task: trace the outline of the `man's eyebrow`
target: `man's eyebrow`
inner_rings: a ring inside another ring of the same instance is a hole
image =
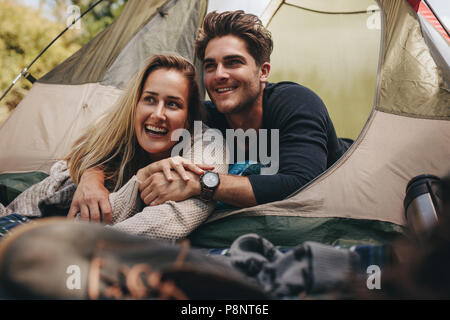
[[[215,61],[215,59],[211,58],[205,58],[203,62],[203,64],[208,63],[216,62]]]
[[[158,96],[159,94],[156,92],[149,91],[145,91],[145,93],[147,93]]]
[[[240,59],[244,59],[245,61],[245,58],[243,56],[239,55],[229,55],[227,56],[226,57],[225,55],[224,60],[236,59],[236,58]]]
[[[225,60],[240,59],[241,59],[245,60],[245,57],[241,55],[228,55],[222,58]],[[215,59],[211,58],[205,58],[203,62],[203,64],[210,63],[214,63],[215,61]]]
[[[168,96],[169,99],[179,100],[182,101],[183,99],[179,97],[173,96]]]

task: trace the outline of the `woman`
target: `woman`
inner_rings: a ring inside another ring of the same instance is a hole
[[[157,206],[144,206],[139,197],[139,186],[145,178],[161,170],[170,181],[170,167],[179,171],[179,164],[199,174],[205,169],[213,169],[220,173],[227,173],[227,167],[223,158],[197,159],[168,158],[180,135],[179,129],[193,130],[193,121],[201,119],[201,104],[195,77],[195,70],[192,64],[182,57],[174,55],[158,55],[152,57],[139,76],[132,81],[112,112],[102,118],[74,144],[73,150],[65,159],[54,164],[48,178],[26,190],[6,208],[0,205],[0,216],[16,213],[29,217],[38,217],[52,215],[56,212],[67,213],[75,189],[83,173],[90,168],[99,168],[105,173],[105,185],[111,192],[109,199],[112,209],[111,220],[114,228],[130,233],[144,235],[154,238],[171,239],[183,238],[207,218],[214,208],[214,203],[201,201],[197,197],[178,202],[169,201]],[[214,163],[216,167],[199,165],[195,166],[194,162]],[[193,147],[200,145],[190,141]],[[194,149],[193,155],[199,154]]]

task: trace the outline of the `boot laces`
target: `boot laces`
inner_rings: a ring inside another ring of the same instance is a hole
[[[94,300],[102,298],[107,299],[147,299],[145,298],[166,300],[170,299],[183,300],[189,299],[184,292],[171,280],[162,281],[162,273],[153,270],[148,264],[144,263],[136,264],[132,266],[123,265],[118,269],[119,278],[109,277],[101,273],[101,269],[105,266],[106,260],[99,257],[94,257],[91,262],[88,283],[88,297]],[[182,241],[180,252],[174,264],[174,268],[181,268],[189,250],[189,241]],[[101,281],[108,284],[102,291],[100,288]],[[100,250],[105,244],[99,243],[97,249]]]

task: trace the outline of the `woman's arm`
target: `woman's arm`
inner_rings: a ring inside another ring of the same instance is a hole
[[[12,201],[1,214],[5,215],[13,213],[17,213],[29,217],[39,217],[43,215],[39,207],[39,204],[47,199],[54,203],[65,204],[68,206],[72,198],[74,186],[67,168],[66,161],[62,160],[57,162],[51,167],[49,176],[40,182],[28,188]]]

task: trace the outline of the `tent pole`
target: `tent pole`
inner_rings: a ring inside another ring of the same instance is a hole
[[[0,101],[5,97],[12,88],[19,80],[22,76],[27,77],[28,75],[28,70],[49,48],[57,40],[71,27],[87,13],[91,10],[101,2],[104,0],[98,0],[97,2],[92,5],[83,13],[69,25],[58,35],[36,56],[28,66],[24,68],[12,82],[5,92],[4,92],[0,98]]]

